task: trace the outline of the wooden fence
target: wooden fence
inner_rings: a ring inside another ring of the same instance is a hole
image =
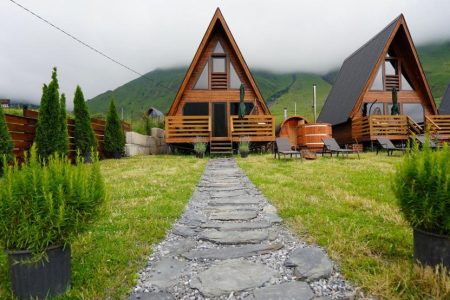
[[[14,153],[17,159],[21,160],[24,156],[24,153],[30,149],[34,140],[36,129],[38,116],[38,112],[25,109],[23,111],[23,116],[12,115],[10,114],[5,114],[5,119],[14,144]],[[106,122],[104,120],[92,118],[91,123],[93,129],[97,140],[97,150],[101,158],[104,158],[104,150],[103,146],[104,140],[104,134]],[[73,134],[74,130],[74,119],[68,119],[69,151],[69,155],[73,156],[75,154],[75,150]],[[122,122],[122,127],[124,131],[131,131],[131,127],[128,123]]]

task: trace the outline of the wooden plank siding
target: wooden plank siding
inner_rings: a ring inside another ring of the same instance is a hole
[[[5,118],[9,132],[12,138],[14,145],[14,154],[17,159],[22,160],[25,152],[29,151],[34,141],[37,124],[38,112],[24,109],[23,116],[5,114]],[[97,150],[99,153],[101,158],[104,158],[104,151],[103,146],[106,121],[98,119],[92,118],[91,123],[95,135],[97,140]],[[74,126],[74,120],[69,118],[68,118],[67,123],[68,127],[69,145],[69,156],[74,157],[75,155],[75,147],[73,138]],[[122,122],[122,127],[124,131],[131,131],[131,127],[128,123]]]

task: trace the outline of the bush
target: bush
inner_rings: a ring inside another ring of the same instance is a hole
[[[450,150],[446,144],[442,150],[434,151],[431,150],[428,141],[420,152],[418,145],[414,142],[410,153],[405,156],[402,162],[398,167],[394,179],[393,188],[403,215],[412,227],[437,234],[450,235]]]
[[[0,183],[0,247],[11,250],[29,250],[39,259],[48,247],[55,245],[69,244],[77,234],[85,230],[90,223],[95,220],[105,199],[105,192],[104,183],[99,168],[98,159],[91,165],[83,164],[79,158],[77,165],[72,165],[69,160],[55,154],[49,157],[45,163],[37,158],[35,145],[31,150],[31,156],[20,166],[16,164],[5,169],[4,179]]]
[[[11,162],[13,159],[13,144],[5,119],[2,107],[0,105],[0,169],[2,168],[3,164],[3,156],[5,156],[7,162]],[[1,175],[1,170],[0,172],[0,177]]]
[[[88,109],[81,88],[77,86],[74,97],[74,138],[75,148],[79,150],[82,156],[84,157],[91,152],[91,149],[97,149],[97,142],[92,127]]]
[[[45,160],[56,152],[64,155],[67,151],[65,153],[65,142],[63,139],[67,138],[67,133],[63,134],[64,129],[62,123],[63,121],[61,117],[62,111],[61,106],[61,102],[59,95],[59,86],[57,78],[57,71],[54,67],[52,74],[52,79],[48,86],[44,84],[41,100],[39,112],[38,122],[36,130],[35,142],[37,148],[37,152],[41,158]],[[66,130],[67,132],[67,125],[65,125]]]
[[[110,105],[108,113],[105,127],[104,142],[104,147],[105,153],[107,157],[112,157],[117,158],[123,155],[124,151],[125,142],[125,138],[120,120],[114,103],[114,99],[111,99]]]
[[[194,151],[199,154],[201,154],[205,153],[206,149],[206,143],[202,142],[195,142],[194,145]]]
[[[60,103],[60,118],[59,123],[60,121],[59,128],[60,126],[59,139],[58,137],[59,142],[59,146],[58,153],[62,155],[67,155],[69,147],[69,141],[68,130],[67,121],[66,102],[66,98],[64,92],[61,96]]]
[[[249,146],[249,141],[247,139],[243,139],[240,141],[239,148],[239,152],[242,153],[248,153],[250,151]]]

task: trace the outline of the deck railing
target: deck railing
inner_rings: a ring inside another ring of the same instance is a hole
[[[419,130],[420,125],[414,122],[414,125],[408,116],[404,115],[398,115],[394,116],[388,115],[375,115],[358,118],[352,120],[352,137],[360,141],[366,141],[373,140],[380,136],[387,137],[391,139],[406,139],[410,134],[412,129],[413,131]]]
[[[429,129],[432,134],[436,134],[446,137],[444,136],[450,137],[450,115],[430,115],[425,117],[425,124],[426,128],[430,128]]]
[[[211,118],[208,116],[169,116],[165,118],[165,138],[167,143],[177,143],[192,142],[192,140],[200,141],[209,142],[211,134]]]
[[[248,137],[250,141],[273,141],[275,138],[275,121],[273,116],[269,115],[248,115],[241,119],[235,115],[230,118],[230,127],[232,136],[232,140],[238,142],[243,137]]]

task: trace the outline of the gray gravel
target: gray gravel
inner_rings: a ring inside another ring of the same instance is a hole
[[[323,299],[353,299],[359,295],[354,287],[340,275],[338,268],[326,255],[324,250],[314,245],[308,245],[292,234],[282,225],[276,210],[242,172],[233,158],[210,159],[204,173],[186,208],[184,213],[163,241],[154,247],[154,252],[149,258],[147,266],[138,273],[138,282],[131,292],[130,299],[218,299],[262,299],[265,290],[271,299],[292,299],[292,295],[301,290],[302,299],[323,297]]]

